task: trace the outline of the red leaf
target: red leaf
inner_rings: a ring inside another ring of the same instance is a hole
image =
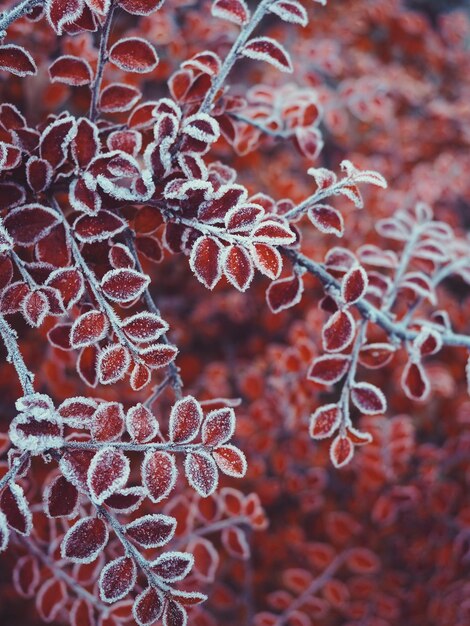
[[[140,545],[146,548],[152,548],[161,547],[169,542],[173,538],[176,527],[176,520],[172,517],[159,514],[150,514],[139,518],[129,524],[125,527],[127,535]]]
[[[304,287],[302,278],[296,274],[295,275],[277,280],[270,284],[266,293],[267,302],[270,308],[273,313],[278,313],[295,305],[301,300]]]
[[[249,287],[254,275],[253,263],[246,249],[241,246],[233,245],[225,248],[223,256],[223,266],[224,274],[232,285],[236,287],[239,291],[243,292]]]
[[[159,619],[163,611],[164,602],[162,594],[159,591],[152,587],[148,587],[137,596],[133,608],[133,616],[139,626],[150,626]]]
[[[128,487],[114,493],[105,500],[105,505],[121,513],[131,513],[138,509],[146,495],[145,490],[141,487]]]
[[[85,313],[75,320],[72,326],[70,334],[70,343],[73,348],[79,348],[95,344],[104,338],[108,331],[109,323],[104,313],[98,310],[93,310]]]
[[[119,83],[115,83],[106,87],[102,92],[100,98],[100,109],[104,112],[109,113],[126,111],[130,109],[141,99],[142,95],[138,89],[129,85]]]
[[[157,369],[165,367],[175,359],[178,352],[178,350],[175,346],[166,344],[153,344],[140,351],[140,358],[144,361],[145,365],[152,369]]]
[[[203,283],[208,289],[213,289],[222,276],[221,259],[222,245],[214,238],[205,236],[201,236],[195,243],[192,249],[190,259],[190,267],[195,274],[199,281]]]
[[[32,156],[28,161],[26,165],[26,175],[28,184],[33,191],[37,193],[42,191],[48,187],[52,178],[52,168],[48,161]]]
[[[22,488],[14,482],[10,482],[4,489],[0,497],[0,509],[5,516],[8,526],[20,534],[27,536],[31,533],[32,527],[32,518],[30,510]]]
[[[344,229],[344,221],[342,215],[334,208],[328,205],[316,205],[308,210],[308,214],[312,223],[320,232],[327,233],[332,233],[340,237],[343,235]]]
[[[59,219],[57,214],[51,208],[38,204],[28,204],[9,211],[4,220],[5,227],[18,245],[24,246],[34,244],[50,232],[53,227],[58,223]]]
[[[235,414],[232,408],[220,408],[209,413],[204,421],[201,434],[203,443],[206,445],[215,447],[227,442],[233,435],[235,428]]]
[[[118,0],[118,4],[125,10],[130,13],[134,15],[149,15],[160,8],[163,4],[164,0]]]
[[[104,567],[100,575],[99,580],[100,597],[104,602],[113,603],[127,595],[135,585],[137,575],[137,571],[135,563],[130,557],[121,557],[109,563]]]
[[[213,451],[213,457],[221,471],[227,475],[232,477],[241,478],[246,474],[247,466],[246,458],[243,452],[233,445],[227,444],[226,445],[217,447]]]
[[[64,25],[72,23],[81,16],[84,6],[84,0],[46,0],[45,7],[46,17],[58,35],[62,34]]]
[[[351,392],[351,400],[362,413],[370,415],[385,412],[387,407],[385,396],[379,388],[371,384],[363,382],[364,383],[358,383],[353,386]]]
[[[289,53],[285,49],[278,41],[268,37],[258,37],[250,40],[240,52],[243,56],[257,60],[261,60],[269,63],[281,71],[291,73],[293,68]]]
[[[252,239],[257,243],[264,243],[272,245],[285,245],[292,244],[295,240],[295,235],[290,229],[289,225],[273,220],[264,220],[255,227],[251,234]]]
[[[73,517],[77,514],[78,508],[78,492],[75,486],[73,485],[62,476],[58,476],[53,482],[48,485],[44,494],[44,503],[46,512],[49,517]]]
[[[58,407],[58,412],[65,424],[75,428],[81,428],[88,427],[90,420],[95,412],[98,404],[92,399],[83,397],[74,397],[66,400]]]
[[[126,426],[132,440],[138,443],[143,443],[152,440],[157,434],[159,430],[159,425],[154,415],[142,404],[139,404],[134,407],[130,408],[126,416]]]
[[[112,441],[118,439],[124,431],[125,421],[123,408],[121,403],[115,402],[106,402],[100,404],[94,413],[91,420],[90,428],[92,436],[95,441]]]
[[[113,344],[100,351],[97,362],[97,368],[98,378],[101,384],[111,384],[124,377],[129,367],[131,361],[128,349],[119,344]]]
[[[124,71],[143,73],[153,71],[158,63],[158,58],[153,46],[144,39],[136,37],[126,38],[121,39],[112,46],[109,53],[109,58],[111,62]]]
[[[330,437],[340,425],[342,417],[342,413],[337,404],[329,404],[320,407],[312,414],[310,422],[309,433],[312,438],[317,439],[322,439]]]
[[[354,338],[355,326],[354,320],[350,312],[346,310],[344,311],[338,311],[332,315],[324,326],[322,332],[322,337],[324,349],[329,352],[339,352],[343,350],[351,344]]]
[[[114,269],[107,272],[104,276],[101,282],[101,286],[106,296],[110,299],[117,302],[125,302],[133,300],[139,297],[143,293],[150,283],[150,278],[133,269],[124,268],[122,269]]]
[[[12,576],[15,589],[20,596],[25,597],[33,597],[35,591],[40,581],[39,567],[36,558],[28,555],[28,556],[21,557],[16,561]]]
[[[194,558],[191,554],[183,552],[167,552],[155,560],[149,563],[153,572],[167,582],[176,582],[186,577],[194,564]]]
[[[24,298],[21,306],[23,314],[27,323],[34,327],[39,327],[42,323],[49,312],[49,302],[46,296],[40,291],[31,291]]]
[[[218,473],[216,464],[213,458],[208,453],[201,451],[187,454],[185,460],[185,473],[189,483],[201,497],[206,497],[212,494],[216,489],[218,481]]]
[[[349,437],[343,437],[339,434],[333,441],[330,448],[330,457],[333,464],[336,468],[342,467],[349,463],[353,456],[354,451],[354,447],[352,442]]]
[[[241,26],[249,21],[250,17],[250,12],[244,0],[214,0],[211,11],[213,16],[230,21]]]
[[[176,402],[171,411],[169,423],[169,436],[171,442],[179,444],[191,442],[195,438],[199,431],[203,416],[202,410],[200,404],[192,396],[188,396]]]
[[[343,301],[349,304],[355,303],[363,297],[367,289],[368,283],[367,273],[365,271],[360,265],[349,270],[343,278],[341,285],[341,294]]]
[[[91,462],[88,470],[87,483],[92,498],[95,503],[101,504],[113,493],[123,488],[128,480],[130,469],[129,461],[122,452],[111,447],[104,447],[95,454]]]
[[[57,82],[66,84],[72,86],[81,86],[89,84],[92,80],[93,77],[91,68],[89,64],[86,60],[69,55],[64,55],[57,58],[49,67],[49,74],[52,82]]]
[[[308,15],[306,10],[297,0],[279,0],[269,7],[269,11],[276,14],[283,20],[287,22],[298,24],[304,27],[308,24]]]
[[[310,368],[307,377],[314,382],[325,385],[334,383],[338,381],[345,375],[348,370],[350,361],[350,357],[345,355],[325,355],[315,359]]]
[[[178,603],[172,600],[167,602],[164,610],[163,621],[163,626],[187,626],[187,614],[184,608]]]
[[[146,342],[150,342],[158,340],[169,328],[168,324],[160,317],[150,312],[141,312],[125,319],[121,325],[123,329],[133,342],[139,343]]]
[[[50,287],[56,289],[60,292],[64,306],[68,309],[76,303],[80,298],[84,289],[84,283],[83,278],[79,271],[75,268],[61,268],[52,272],[49,276],[45,284]]]
[[[66,161],[68,147],[72,140],[75,136],[77,131],[75,119],[67,115],[59,118],[47,126],[43,132],[40,140],[39,149],[41,158],[45,159],[50,163],[53,168],[57,168]]]
[[[177,476],[177,471],[174,456],[164,451],[148,451],[145,456],[142,468],[142,480],[143,486],[148,490],[150,501],[157,503],[166,498],[172,490],[176,482]]]
[[[143,388],[150,382],[151,378],[151,373],[149,369],[144,364],[136,363],[131,373],[130,379],[130,383],[131,387],[135,392]]]
[[[12,44],[5,45],[0,45],[0,70],[4,70],[21,77],[29,75],[33,75],[37,73],[37,67],[29,52],[20,46]]]
[[[77,219],[74,224],[74,230],[77,237],[81,242],[91,243],[99,241],[103,241],[108,239],[123,231],[127,227],[127,223],[115,214],[105,210],[101,210],[94,215],[84,215]]]
[[[77,563],[89,563],[95,560],[102,551],[107,543],[109,538],[107,526],[102,519],[94,517],[86,517],[79,520],[68,530],[61,543],[61,554],[62,558],[67,558]]]
[[[100,146],[99,133],[97,126],[86,118],[80,118],[77,123],[77,132],[71,144],[71,149],[72,155],[76,163],[84,170],[98,154]]]
[[[282,270],[282,258],[280,253],[275,247],[261,243],[257,243],[252,246],[252,255],[255,266],[258,270],[272,280],[278,278]]]
[[[401,383],[407,397],[413,400],[424,401],[428,396],[430,392],[430,383],[420,362],[409,361],[406,365],[402,374]]]

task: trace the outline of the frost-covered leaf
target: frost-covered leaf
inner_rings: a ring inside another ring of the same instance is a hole
[[[90,563],[95,560],[107,544],[109,536],[107,527],[105,523],[102,519],[95,517],[86,517],[79,520],[68,530],[63,539],[61,545],[61,556],[77,563]]]
[[[6,516],[4,514],[1,510],[0,513],[0,553],[6,550],[8,546],[9,540],[9,530]]]
[[[121,436],[124,431],[125,423],[125,418],[122,404],[117,402],[105,402],[100,404],[93,414],[90,423],[90,428],[91,434],[94,440],[103,442],[116,440]]]
[[[213,16],[226,20],[241,26],[247,23],[250,18],[250,12],[246,4],[245,0],[213,0],[211,11]]]
[[[90,491],[91,497],[95,503],[101,504],[113,493],[121,489],[126,485],[130,472],[130,466],[129,461],[122,452],[111,447],[104,447],[95,454],[89,466],[87,478],[87,484]]]
[[[98,310],[92,310],[85,313],[75,320],[70,331],[70,340],[71,346],[75,349],[95,344],[102,340],[107,334],[109,327],[109,323],[105,314]]]
[[[309,433],[312,438],[317,439],[322,439],[330,437],[340,425],[342,416],[342,412],[337,404],[329,404],[320,407],[313,413],[310,420]]]
[[[245,532],[237,526],[233,526],[224,529],[221,536],[222,544],[230,556],[238,559],[247,560],[250,556],[250,547]]]
[[[269,307],[273,313],[278,313],[283,310],[287,309],[299,303],[302,297],[304,287],[302,278],[297,274],[280,279],[279,279],[271,283],[266,293],[266,297]]]
[[[269,11],[279,16],[284,21],[300,25],[304,27],[308,24],[308,15],[306,10],[298,0],[279,0],[269,7]]]
[[[49,207],[34,203],[16,208],[8,212],[4,220],[4,224],[16,244],[25,246],[36,243],[50,232],[57,224],[59,220],[57,214]]]
[[[22,47],[14,44],[5,44],[0,46],[0,70],[7,71],[18,76],[23,77],[36,74],[37,72],[37,67],[35,62],[30,53]]]
[[[350,357],[346,355],[324,355],[316,358],[313,362],[309,370],[307,377],[311,380],[320,384],[328,385],[337,382],[345,375],[348,370],[350,361]]]
[[[346,310],[342,311],[338,311],[332,315],[322,329],[322,337],[324,349],[329,352],[340,352],[350,345],[353,341],[355,329],[355,323],[353,318],[349,311]]]
[[[423,367],[420,362],[409,361],[404,368],[401,380],[402,387],[407,397],[413,400],[424,401],[429,396],[430,390],[430,384]]]
[[[160,618],[163,612],[164,600],[162,594],[156,589],[152,587],[148,587],[138,595],[133,606],[133,615],[136,622],[139,626],[150,626]]]
[[[371,344],[367,344],[362,347],[359,353],[359,362],[365,367],[369,369],[377,369],[382,367],[389,363],[395,353],[396,349],[393,345],[385,343],[373,343]]]
[[[4,514],[8,526],[20,534],[26,536],[30,535],[32,528],[32,515],[22,487],[14,482],[10,482],[4,489],[0,497],[0,509]]]
[[[101,572],[99,579],[100,598],[107,603],[113,603],[120,599],[125,597],[132,589],[136,583],[137,573],[137,569],[134,560],[129,557],[123,556],[112,561],[105,566]]]
[[[119,344],[113,344],[100,351],[98,356],[97,367],[98,377],[101,384],[111,384],[124,377],[130,364],[130,358],[129,351],[123,346]]]
[[[267,37],[258,37],[250,40],[242,49],[240,54],[246,57],[257,60],[261,60],[269,63],[281,71],[291,73],[293,70],[292,62],[289,54],[281,44],[274,39]]]
[[[216,489],[218,481],[218,472],[216,464],[214,460],[208,453],[201,451],[195,451],[186,455],[184,467],[188,482],[201,497],[206,497],[212,494]]]
[[[336,468],[340,468],[349,463],[353,456],[354,452],[354,447],[350,437],[338,435],[333,441],[330,448],[330,457],[333,464]]]
[[[158,10],[163,4],[164,0],[118,0],[118,5],[124,9],[124,10],[133,15],[149,15]]]
[[[92,70],[87,60],[70,55],[63,55],[55,59],[48,69],[49,73],[52,82],[57,82],[73,86],[81,86],[89,84],[92,80],[93,76]]]
[[[75,268],[71,267],[65,267],[53,271],[49,276],[45,284],[50,287],[56,289],[60,292],[64,306],[68,309],[78,302],[82,295],[84,290],[84,282],[82,274]]]
[[[254,276],[254,271],[253,262],[246,248],[238,245],[231,245],[224,249],[222,260],[223,271],[229,282],[240,291],[243,292],[248,288]]]
[[[167,497],[175,486],[177,477],[177,470],[174,456],[164,451],[155,451],[149,450],[145,455],[142,467],[142,484],[148,492],[150,500],[156,504]]]
[[[308,209],[308,215],[313,225],[321,232],[329,234],[332,233],[341,238],[344,232],[344,221],[340,212],[329,205],[318,204]]]
[[[45,294],[38,290],[34,290],[29,292],[22,301],[21,308],[24,318],[28,324],[36,328],[40,326],[49,312],[50,312],[48,299]]]
[[[73,517],[77,514],[78,508],[78,491],[75,486],[70,483],[64,476],[57,476],[52,482],[48,484],[44,493],[44,505],[46,513],[49,517]]]
[[[176,522],[175,518],[166,515],[158,514],[149,514],[135,520],[125,527],[127,535],[140,545],[146,548],[152,548],[161,547],[169,542],[173,538],[176,527]]]
[[[131,37],[118,40],[111,48],[109,52],[109,58],[112,63],[124,71],[143,73],[150,72],[155,69],[158,63],[158,57],[153,46],[147,40],[137,37]]]
[[[59,418],[53,411],[45,410],[41,412],[32,410],[34,411],[21,413],[14,418],[10,424],[9,435],[12,443],[22,450],[26,450],[35,455],[41,454],[49,448],[60,448],[63,444],[63,429],[62,424]]]
[[[246,474],[247,466],[246,458],[243,452],[235,446],[230,444],[226,444],[213,449],[213,457],[221,471],[227,475],[237,478],[241,478]]]
[[[97,407],[97,403],[93,399],[84,397],[73,397],[67,399],[58,407],[57,412],[65,423],[70,426],[76,428],[81,428],[88,427],[90,421]]]
[[[50,622],[54,621],[67,602],[67,590],[64,582],[54,577],[53,577],[42,584],[37,593],[35,599],[36,608],[41,618],[45,622]]]
[[[58,35],[62,35],[64,26],[70,24],[79,18],[82,13],[84,6],[84,0],[46,0],[45,5],[45,11],[47,19],[55,31]]]
[[[251,234],[252,242],[274,245],[287,245],[292,244],[295,240],[295,235],[291,230],[288,224],[270,219],[266,219],[256,225]]]
[[[198,113],[186,118],[182,127],[182,132],[195,140],[206,143],[214,143],[220,137],[220,129],[217,120],[209,115],[204,113]]]
[[[276,279],[280,275],[282,268],[282,258],[278,250],[274,247],[266,244],[259,243],[252,246],[252,257],[256,268],[262,273],[272,279]]]
[[[65,162],[68,152],[68,148],[77,133],[77,127],[76,120],[72,117],[67,115],[57,119],[45,128],[41,136],[39,144],[39,156],[49,162],[53,168],[57,168]]]
[[[363,382],[354,384],[351,390],[351,399],[355,406],[364,414],[371,415],[385,412],[387,407],[387,403],[383,392],[377,387],[369,383]]]
[[[166,603],[164,610],[162,625],[165,626],[187,626],[188,622],[188,618],[187,613],[185,609],[180,603],[171,600]]]
[[[224,407],[210,412],[206,417],[203,424],[201,432],[202,442],[206,445],[215,447],[225,443],[230,440],[234,433],[236,420],[234,410],[228,407]]]
[[[127,268],[121,269],[114,269],[107,272],[104,276],[101,282],[101,287],[108,298],[117,302],[126,302],[135,299],[141,295],[149,285],[150,281],[149,277],[135,270]]]
[[[108,113],[122,112],[130,110],[141,99],[142,95],[138,88],[121,83],[113,83],[115,84],[108,85],[101,93],[99,105],[101,111]]]
[[[194,558],[192,554],[183,552],[167,552],[155,560],[150,562],[150,566],[153,572],[167,582],[176,582],[183,579],[187,576],[194,564]]]
[[[159,425],[155,416],[144,405],[140,403],[129,409],[126,416],[126,426],[132,440],[138,443],[143,443],[152,440],[157,434],[159,430]]]
[[[162,335],[168,331],[169,327],[167,323],[160,317],[151,312],[142,312],[128,317],[122,322],[121,326],[125,332],[133,342],[137,343],[148,342],[152,342],[158,340]]]
[[[198,433],[203,417],[202,408],[195,398],[191,396],[188,396],[175,403],[171,411],[169,422],[169,437],[171,442],[179,444],[187,443],[193,440]]]
[[[74,230],[78,240],[87,243],[93,243],[99,241],[103,241],[111,238],[123,231],[127,226],[125,221],[110,211],[100,210],[94,215],[84,215],[78,218],[74,224]]]
[[[351,304],[356,302],[364,296],[368,285],[368,279],[367,274],[361,266],[357,266],[350,269],[343,278],[341,285],[341,296],[344,302]]]
[[[221,277],[222,273],[221,255],[222,247],[218,240],[212,237],[201,236],[195,243],[192,249],[190,259],[190,267],[200,282],[202,282],[208,289],[213,289]]]
[[[152,344],[145,348],[140,350],[140,357],[147,367],[151,369],[157,369],[165,367],[175,359],[178,352],[178,349],[174,345],[161,343],[159,344]]]

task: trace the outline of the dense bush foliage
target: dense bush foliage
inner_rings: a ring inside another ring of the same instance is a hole
[[[463,626],[469,623],[470,483],[470,239],[470,107],[470,23],[465,2],[376,0],[25,0],[3,2],[0,25],[0,334],[4,345],[0,367],[0,624],[216,626]]]

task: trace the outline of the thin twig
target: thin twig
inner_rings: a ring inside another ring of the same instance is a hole
[[[89,118],[92,122],[96,119],[98,111],[98,100],[105,66],[108,60],[108,54],[107,47],[112,24],[112,20],[115,8],[113,4],[113,0],[111,0],[111,4],[101,30],[100,44],[98,56],[96,75],[91,88],[91,98]]]
[[[44,3],[44,0],[24,0],[10,9],[7,9],[0,13],[0,39],[6,37],[6,30],[13,22],[30,13],[33,8]]]

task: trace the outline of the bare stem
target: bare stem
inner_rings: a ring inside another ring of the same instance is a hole
[[[3,11],[0,15],[0,39],[6,36],[6,30],[13,22],[30,13],[31,10],[36,6],[43,4],[44,0],[24,0],[8,10]]]
[[[33,385],[34,377],[33,373],[27,368],[17,342],[17,335],[0,312],[0,334],[8,353],[7,360],[14,365],[23,390],[26,395],[35,393]]]
[[[148,450],[163,450],[169,452],[180,453],[187,453],[199,450],[207,450],[207,446],[203,443],[185,444],[175,444],[171,442],[162,442],[138,444],[130,442],[125,442],[116,441],[112,442],[107,442],[105,446],[126,451],[135,452],[145,452]],[[68,441],[63,443],[60,449],[93,450],[100,450],[103,446],[102,442],[80,441]]]
[[[104,70],[106,64],[108,60],[108,54],[107,47],[112,24],[112,20],[115,8],[112,1],[101,30],[101,34],[96,75],[91,88],[91,99],[89,117],[92,122],[96,119],[98,111],[98,102]]]

